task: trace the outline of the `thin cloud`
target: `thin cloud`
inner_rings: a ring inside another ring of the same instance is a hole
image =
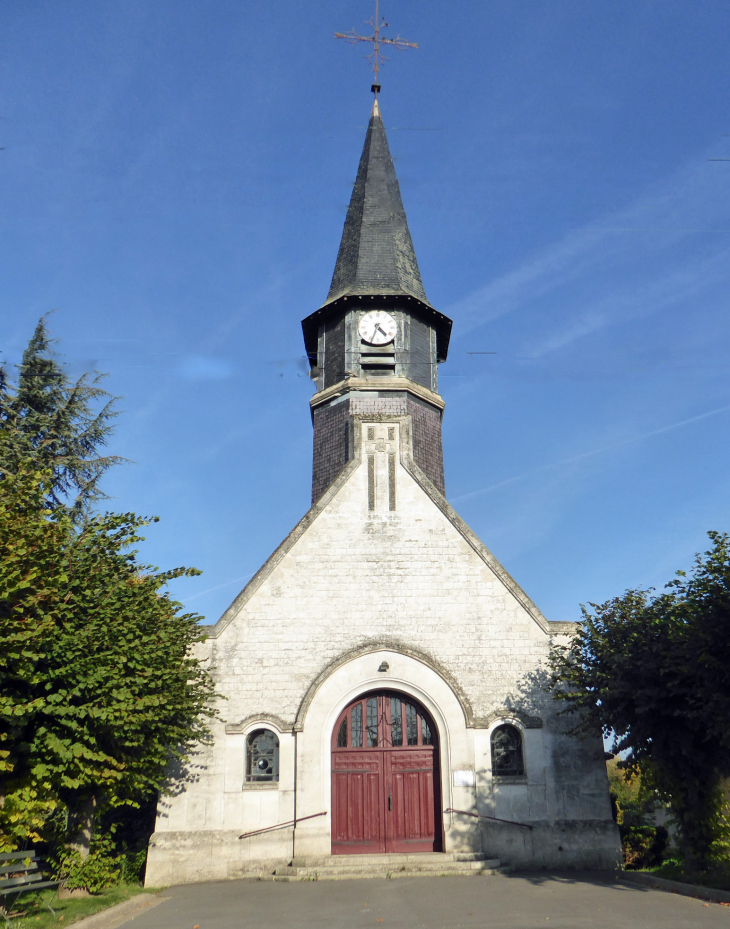
[[[527,357],[537,359],[564,348],[576,341],[601,329],[627,320],[659,313],[681,303],[690,304],[703,292],[724,282],[730,278],[730,245],[703,259],[691,261],[671,272],[665,272],[641,284],[632,283],[630,287],[621,287],[609,292],[576,319],[571,321],[563,330],[552,333],[543,341],[535,343],[524,352]]]
[[[215,586],[199,592],[189,597],[185,597],[184,601],[186,605],[194,601],[203,596],[234,584],[249,580],[255,572],[251,572],[250,574],[230,580],[221,584]]]
[[[543,473],[624,447],[642,442],[655,436],[669,432],[722,413],[730,411],[730,404],[668,425],[628,439],[562,459],[542,466],[490,485],[452,498],[450,502],[455,503],[466,501],[541,473]]]
[[[460,335],[507,314],[533,306],[549,296],[573,287],[587,291],[578,297],[571,293],[567,299],[574,305],[581,300],[582,323],[572,324],[578,338],[591,320],[598,325],[607,325],[616,315],[604,310],[616,297],[622,317],[627,311],[653,312],[647,302],[672,288],[666,277],[667,265],[673,266],[675,276],[701,281],[700,270],[689,246],[692,241],[705,241],[708,234],[712,235],[711,246],[719,264],[724,264],[726,278],[730,272],[730,236],[726,204],[730,178],[708,168],[706,152],[685,167],[648,191],[628,207],[605,217],[598,223],[572,232],[552,246],[532,256],[517,268],[478,289],[446,309],[448,314],[458,321]],[[645,290],[642,301],[632,298],[632,284],[629,278]],[[682,263],[677,267],[678,245]],[[596,304],[594,294],[604,295]]]

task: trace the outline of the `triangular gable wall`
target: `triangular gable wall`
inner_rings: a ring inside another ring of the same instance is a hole
[[[572,622],[549,622],[529,597],[457,513],[413,460],[410,437],[410,417],[400,417],[403,434],[400,444],[400,464],[470,547],[546,635],[573,635],[579,625]],[[240,613],[255,593],[286,556],[328,508],[345,487],[362,463],[359,432],[356,421],[354,456],[316,504],[311,508],[261,567],[208,633],[210,638],[218,638]],[[363,420],[362,416],[355,416],[355,420]],[[363,417],[370,422],[374,417]]]

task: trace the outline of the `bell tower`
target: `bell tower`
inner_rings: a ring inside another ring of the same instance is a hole
[[[317,392],[310,401],[314,428],[312,500],[316,502],[352,456],[352,416],[358,414],[390,416],[411,415],[414,460],[439,491],[444,494],[444,482],[441,428],[444,403],[438,392],[437,365],[446,360],[452,321],[431,306],[424,291],[376,95],[342,236],[330,290],[324,305],[302,321],[305,346]]]

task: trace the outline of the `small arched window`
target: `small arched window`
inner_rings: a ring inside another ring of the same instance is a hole
[[[512,725],[505,724],[497,727],[493,732],[491,738],[492,772],[493,776],[519,776],[524,775],[524,767],[521,731]]]
[[[279,740],[275,733],[269,730],[256,730],[248,736],[246,744],[246,782],[275,782],[279,780]]]

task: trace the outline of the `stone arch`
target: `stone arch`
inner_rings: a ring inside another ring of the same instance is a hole
[[[312,683],[300,708],[294,733],[297,759],[298,809],[302,817],[331,811],[332,740],[335,725],[342,710],[361,693],[377,690],[393,690],[410,696],[427,711],[436,727],[439,745],[439,772],[443,810],[454,806],[453,770],[474,769],[473,729],[467,726],[472,715],[470,704],[448,674],[428,656],[397,641],[381,639],[364,643],[329,663]],[[297,827],[297,853],[317,855],[331,853],[331,817],[324,816],[301,822]],[[481,839],[469,823],[468,835],[453,822],[453,813],[442,819],[443,848],[479,851]]]
[[[242,734],[246,732],[255,725],[260,725],[264,728],[273,728],[280,734],[292,731],[292,724],[285,721],[280,717],[274,714],[263,712],[264,713],[252,714],[235,723],[226,723],[225,728],[226,734]]]
[[[454,694],[460,705],[463,713],[466,728],[474,727],[475,718],[471,702],[453,676],[438,662],[425,652],[392,638],[385,637],[367,641],[358,646],[343,653],[327,665],[312,682],[300,704],[293,727],[294,732],[302,732],[307,713],[316,693],[325,681],[342,666],[355,659],[371,653],[383,651],[391,651],[415,659],[434,671],[448,686]],[[388,678],[383,674],[383,686],[387,686]]]
[[[500,721],[509,722],[516,719],[525,729],[538,729],[543,728],[543,722],[541,718],[530,715],[518,709],[505,706],[491,712],[485,717],[477,718],[474,723],[475,728],[490,729],[495,722]]]

